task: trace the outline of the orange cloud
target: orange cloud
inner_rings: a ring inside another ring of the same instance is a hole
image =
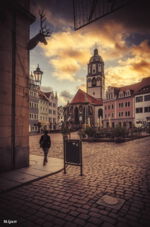
[[[142,61],[137,63],[133,63],[132,66],[133,70],[138,71],[136,72],[140,72],[140,73],[145,75],[145,74],[150,76],[150,62],[148,62],[144,60],[142,60]]]
[[[131,51],[134,56],[138,56],[144,58],[142,59],[148,58],[146,59],[150,59],[150,42],[147,40],[144,41],[137,46],[133,46],[131,50]]]
[[[76,79],[76,74],[82,69],[86,67],[92,54],[94,54],[89,52],[96,44],[101,46],[100,50],[100,54],[104,57],[104,60],[111,60],[120,57],[126,50],[125,43],[123,40],[123,36],[121,33],[122,26],[118,25],[113,22],[109,24],[104,24],[101,28],[101,30],[96,30],[100,28],[96,27],[89,30],[87,29],[80,30],[76,32],[69,30],[52,34],[52,35],[48,40],[48,44],[46,47],[42,45],[41,46],[43,49],[46,56],[50,58],[49,62],[53,67],[55,72],[54,72],[53,76],[57,77],[57,79],[66,80],[70,80],[72,81]],[[117,39],[117,43],[113,42]],[[113,25],[113,29],[111,29],[112,27]]]
[[[43,46],[42,45],[45,55],[50,58],[49,63],[53,66],[54,70],[53,76],[54,76],[61,80],[79,81],[77,75],[82,70],[86,68],[90,58],[93,53],[93,49],[96,42],[99,47],[99,52],[102,57],[104,62],[115,61],[115,65],[109,65],[105,68],[106,86],[121,86],[131,84],[134,82],[138,82],[142,77],[146,77],[150,75],[149,64],[150,66],[150,46],[147,40],[138,45],[129,47],[126,44],[125,38],[129,35],[122,25],[113,21],[107,21],[109,22],[99,25],[94,25],[89,28],[85,28],[76,32],[69,30],[61,32],[55,33],[49,38],[47,47]],[[82,86],[85,91],[84,86],[80,85]],[[92,50],[92,53],[89,52]]]

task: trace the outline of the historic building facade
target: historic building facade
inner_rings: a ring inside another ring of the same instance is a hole
[[[38,65],[36,69],[33,73],[31,72],[29,79],[29,132],[31,133],[35,133],[39,132],[39,123],[38,119],[39,111],[39,94],[41,83],[43,73]]]
[[[42,77],[43,73],[38,65],[36,69],[33,73],[31,73],[29,81],[29,132],[31,133],[35,133],[40,132],[40,131],[45,129],[49,130],[53,130],[57,128],[57,112],[58,100],[57,93],[53,94],[55,93],[53,91],[49,92],[45,92],[41,91],[41,85]]]
[[[30,134],[31,132],[35,133],[33,132],[38,132],[38,107],[39,99],[39,95],[38,90],[39,92],[39,86],[36,85],[35,82],[32,77],[32,73],[30,77],[29,88],[29,130]]]
[[[62,125],[64,121],[64,110],[63,106],[58,106],[58,107],[57,109],[58,113],[57,117],[58,115],[57,120],[57,128],[60,129],[61,129]]]
[[[104,98],[105,86],[104,66],[104,62],[102,58],[98,53],[98,49],[95,49],[94,52],[94,54],[90,59],[88,66],[87,83],[87,93],[97,99],[102,99]]]
[[[150,84],[150,77],[143,79],[141,82],[134,84],[122,87],[108,87],[107,91],[106,92],[106,98],[103,102],[104,107],[104,111],[103,126],[106,128],[110,127],[114,127],[118,125],[124,127],[130,128],[134,126],[138,126],[139,121],[145,121],[149,119],[149,108],[150,104],[148,91]],[[149,101],[143,101],[147,99]]]
[[[150,79],[149,77],[149,82],[146,83],[145,86],[140,89],[139,90],[135,95],[135,126],[138,127],[150,127]]]
[[[38,108],[39,112],[38,113],[38,120],[40,124],[40,131],[45,130],[49,130],[49,101],[47,97],[44,92],[40,91],[39,92],[39,101]]]
[[[101,119],[103,116],[103,101],[105,85],[104,67],[104,63],[101,57],[98,53],[98,49],[95,49],[93,55],[90,59],[90,60],[88,64],[88,72],[86,78],[86,82],[87,92],[85,92],[80,89],[78,90],[76,94],[72,100],[64,109],[64,119],[65,121],[69,126],[70,127],[74,128],[83,127],[87,125],[90,126],[96,126],[100,125]]]
[[[54,130],[57,129],[58,112],[58,97],[56,92],[55,94],[52,90],[51,92],[44,92],[44,93],[48,99],[49,101],[49,109],[48,114],[49,124],[49,128],[50,130]]]

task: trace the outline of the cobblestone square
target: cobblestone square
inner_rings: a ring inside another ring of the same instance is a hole
[[[110,143],[83,143],[83,176],[80,176],[80,168],[75,166],[67,166],[67,175],[62,172],[55,175],[50,176],[0,195],[0,214],[2,226],[6,226],[3,220],[17,220],[17,224],[13,223],[14,226],[26,227],[35,226],[69,226],[79,226],[126,227],[145,227],[149,227],[150,219],[150,142],[149,137],[120,144]],[[62,135],[58,134],[51,135],[52,142],[52,146],[49,153],[51,157],[63,158]],[[97,204],[97,202],[103,195],[108,195],[112,197],[125,200],[120,209],[117,209]],[[38,143],[39,136],[30,136],[30,152],[33,154],[43,155]],[[71,138],[77,138],[77,134],[73,133]]]

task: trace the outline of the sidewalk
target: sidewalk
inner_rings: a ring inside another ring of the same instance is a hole
[[[15,170],[10,171],[5,173],[1,173],[0,176],[0,193],[5,192],[18,187],[24,184],[26,184],[33,181],[52,175],[62,170],[63,170],[63,159],[53,158],[49,157],[47,165],[43,166],[43,156],[31,155],[30,156],[30,166],[28,167],[23,168]]]

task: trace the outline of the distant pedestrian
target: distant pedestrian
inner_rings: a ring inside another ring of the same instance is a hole
[[[46,129],[44,132],[44,135],[41,136],[39,143],[40,143],[40,147],[43,149],[44,155],[43,165],[47,165],[46,164],[48,161],[47,157],[49,150],[49,149],[51,146],[51,140],[49,134],[48,136],[48,132]]]

